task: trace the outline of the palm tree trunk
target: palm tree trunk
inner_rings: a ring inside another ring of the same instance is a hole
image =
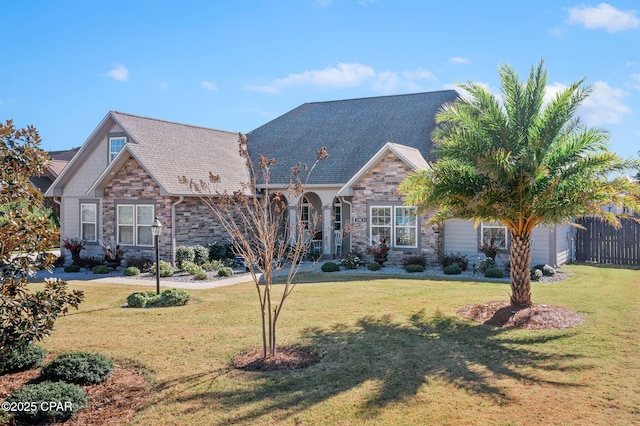
[[[528,306],[532,304],[531,298],[530,269],[531,258],[530,254],[531,248],[529,236],[512,235],[511,234],[510,255],[511,259],[510,272],[510,284],[512,293],[510,303],[515,306]]]

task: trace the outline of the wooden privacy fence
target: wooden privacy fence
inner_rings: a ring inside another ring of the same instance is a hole
[[[621,228],[617,229],[596,217],[578,218],[577,223],[585,227],[585,229],[578,229],[576,237],[576,260],[580,261],[607,264],[640,265],[640,225],[631,219],[621,219]]]

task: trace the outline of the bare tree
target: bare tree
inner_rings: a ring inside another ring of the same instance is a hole
[[[277,323],[286,299],[292,292],[296,284],[296,277],[300,269],[300,263],[309,250],[315,226],[320,221],[320,215],[314,211],[308,219],[303,220],[301,212],[301,203],[296,204],[297,214],[294,221],[287,216],[289,208],[285,194],[292,200],[298,200],[303,196],[309,177],[319,162],[329,157],[324,146],[316,151],[316,159],[312,166],[300,163],[291,168],[292,178],[284,192],[271,188],[270,171],[277,161],[260,155],[257,167],[253,164],[247,149],[248,139],[245,135],[239,134],[239,154],[245,161],[250,174],[250,182],[243,184],[241,189],[231,193],[214,191],[221,178],[210,172],[209,182],[196,182],[183,176],[180,180],[194,192],[200,194],[200,198],[208,205],[229,236],[235,253],[243,258],[254,283],[259,298],[262,324],[263,358],[276,356],[276,335]],[[279,270],[287,271],[281,288],[278,292],[274,286],[274,273]]]

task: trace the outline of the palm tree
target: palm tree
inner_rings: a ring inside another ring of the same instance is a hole
[[[638,211],[639,186],[622,177],[612,177],[639,165],[638,161],[622,159],[606,149],[609,135],[605,129],[585,127],[576,115],[576,110],[592,89],[579,80],[558,93],[545,105],[546,70],[541,60],[537,66],[532,67],[527,82],[520,82],[516,72],[508,65],[500,65],[501,100],[477,83],[459,85],[470,95],[443,106],[435,118],[439,125],[432,135],[438,160],[430,168],[413,172],[401,183],[399,190],[408,204],[418,206],[421,211],[436,210],[429,223],[441,223],[449,218],[472,219],[478,224],[485,221],[500,222],[510,233],[511,305],[531,305],[530,276],[530,239],[533,229],[540,224],[570,223],[572,216],[598,215],[615,226],[620,226],[619,217],[601,208],[611,203]]]

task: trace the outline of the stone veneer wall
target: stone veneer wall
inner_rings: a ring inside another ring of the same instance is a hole
[[[209,206],[197,197],[189,197],[176,206],[176,246],[191,245],[200,244],[206,247],[209,244],[215,241],[228,241],[229,235],[224,229]]]
[[[351,235],[353,250],[364,253],[369,245],[369,206],[379,200],[381,206],[392,202],[396,205],[402,205],[402,198],[396,191],[398,185],[412,169],[390,151],[383,159],[366,173],[354,186],[353,191],[351,217],[356,218],[364,218],[364,222],[352,222],[353,230]],[[434,231],[431,226],[424,226],[430,215],[421,215],[419,222],[419,247],[415,249],[401,250],[390,250],[388,257],[388,264],[402,264],[403,255],[415,253],[419,251],[425,255],[429,263],[438,263],[441,254],[442,240],[441,233]]]

